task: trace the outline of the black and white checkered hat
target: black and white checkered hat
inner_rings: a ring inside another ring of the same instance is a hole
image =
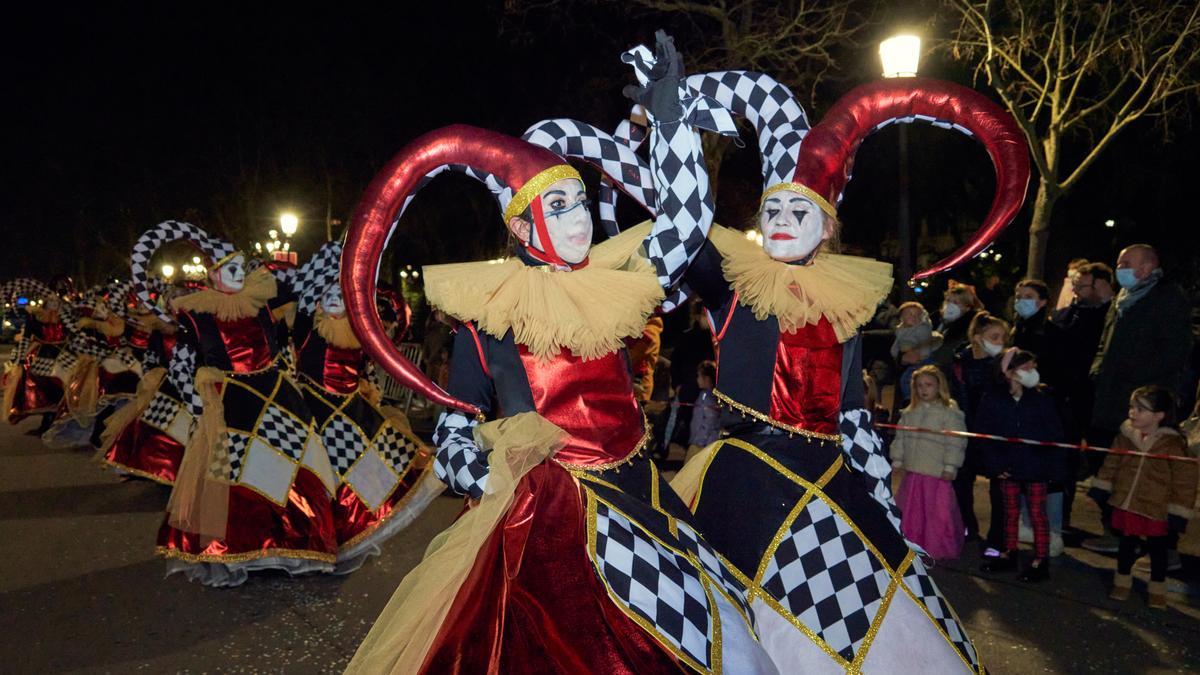
[[[238,252],[233,244],[211,235],[197,226],[181,221],[167,220],[149,229],[140,236],[134,246],[131,256],[131,278],[135,292],[139,300],[162,320],[168,322],[173,322],[173,318],[154,303],[150,295],[152,284],[149,271],[151,258],[161,246],[169,242],[179,240],[187,240],[197,247],[207,260],[209,267],[218,266]]]

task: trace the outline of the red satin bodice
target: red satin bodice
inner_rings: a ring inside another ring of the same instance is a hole
[[[633,394],[630,373],[621,352],[614,351],[598,359],[584,360],[564,350],[551,359],[537,359],[524,345],[517,345],[527,375],[536,412],[572,435],[570,443],[555,455],[556,459],[567,464],[590,466],[609,464],[624,459],[636,449],[644,433],[643,416]]]
[[[361,375],[360,366],[362,359],[362,348],[342,348],[326,345],[323,373],[323,384],[326,389],[341,395],[348,395],[357,390]]]
[[[216,319],[216,324],[226,351],[233,366],[233,371],[241,373],[262,370],[272,363],[273,358],[268,337],[265,333],[257,316],[252,316],[239,319],[229,320]]]
[[[58,321],[51,323],[41,323],[38,338],[43,342],[51,344],[56,344],[64,342],[66,338],[64,325]]]
[[[789,425],[820,433],[836,434],[840,404],[843,346],[838,341],[832,326],[824,317],[816,324],[810,324],[792,333],[780,333],[776,354],[770,398],[771,406],[770,414],[771,418]]]
[[[133,329],[128,338],[129,343],[132,348],[144,350],[148,348],[151,335],[151,333],[139,328]]]

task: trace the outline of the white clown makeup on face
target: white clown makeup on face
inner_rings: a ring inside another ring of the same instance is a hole
[[[345,312],[345,306],[343,296],[339,285],[335,284],[329,287],[324,293],[321,298],[321,307],[325,314],[332,317],[339,318],[343,316]]]
[[[245,267],[245,256],[239,253],[235,255],[217,269],[210,272],[210,278],[215,289],[228,294],[237,293],[244,288],[246,272]]]
[[[799,193],[788,190],[781,190],[771,194],[763,203],[759,215],[759,226],[763,239],[764,250],[772,259],[782,262],[794,262],[810,256],[822,242],[829,238],[830,234],[826,214],[812,201]]]
[[[569,264],[578,264],[586,259],[591,246],[593,226],[591,214],[588,208],[589,203],[582,183],[573,177],[554,182],[540,195],[544,219],[552,248],[559,258]],[[522,218],[514,218],[509,221],[509,228],[522,243],[541,252],[547,252],[547,248],[540,239],[536,227]]]

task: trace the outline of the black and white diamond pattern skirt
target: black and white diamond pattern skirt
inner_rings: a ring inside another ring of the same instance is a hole
[[[334,495],[333,514],[338,543],[337,574],[349,573],[360,567],[367,558],[380,553],[380,545],[412,522],[445,488],[432,474],[432,451],[411,432],[407,420],[399,409],[375,404],[357,391],[348,395],[332,392],[303,377],[301,389],[314,418],[314,428],[323,441],[337,484]]]
[[[837,443],[784,435],[750,433],[717,441],[711,452],[697,458],[707,463],[692,504],[696,523],[711,545],[728,560],[740,583],[746,587],[761,641],[782,672],[983,672],[975,649],[921,561],[891,525],[883,508],[872,498],[864,476],[848,466]]]

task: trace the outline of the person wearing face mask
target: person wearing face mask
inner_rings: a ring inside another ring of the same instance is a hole
[[[705,237],[713,212],[691,100],[679,97],[681,61],[668,38],[660,33],[647,84],[635,93],[652,118],[650,166],[655,188],[648,196],[657,218],[591,248],[592,222],[582,179],[537,130],[586,128],[570,120],[551,121],[527,131],[528,141],[458,124],[419,137],[388,164],[371,185],[348,235],[343,275],[348,314],[365,348],[390,374],[450,409],[437,420],[435,467],[438,477],[468,500],[468,508],[457,523],[437,538],[420,565],[410,572],[348,666],[349,673],[441,672],[776,672],[753,633],[744,590],[699,534],[689,513],[647,456],[650,435],[634,393],[625,341],[638,335]],[[386,340],[372,306],[374,272],[388,231],[424,178],[448,167],[464,171],[491,187],[515,242],[514,255],[502,263],[477,262],[429,266],[422,271],[429,302],[459,321],[447,393],[433,386]],[[607,134],[587,125],[593,143],[605,149],[589,158],[620,187],[626,185],[623,171],[608,172],[601,159],[612,151],[639,168],[638,157]],[[675,239],[676,226],[685,226],[695,236]]]
[[[1050,321],[1049,290],[1046,284],[1040,280],[1026,279],[1017,284],[1014,295],[1014,322],[1012,340],[1013,345],[1037,355],[1043,367],[1045,381],[1052,384],[1058,384],[1058,379],[1053,372],[1057,365],[1061,348],[1061,336],[1057,325]]]
[[[1135,244],[1122,250],[1118,256],[1115,274],[1120,289],[1108,312],[1090,373],[1094,387],[1094,398],[1088,442],[1098,447],[1108,447],[1126,418],[1129,398],[1134,389],[1142,386],[1157,385],[1178,392],[1192,347],[1191,310],[1188,298],[1179,285],[1163,274],[1157,251],[1147,244]],[[1085,547],[1108,552],[1116,552],[1117,539],[1110,534],[1100,539],[1084,542]],[[1102,504],[1102,518],[1106,532],[1110,532],[1108,505]],[[1094,473],[1104,458],[1088,456],[1088,463]]]
[[[338,546],[335,574],[346,574],[360,567],[368,557],[381,554],[381,544],[411,523],[443,489],[432,473],[431,450],[412,433],[402,410],[381,404],[379,391],[368,381],[366,356],[347,319],[341,288],[336,278],[327,278],[328,282],[297,302],[292,338],[300,387],[324,445],[337,481],[332,510]],[[340,254],[341,246],[333,243]]]
[[[1034,558],[1018,577],[1021,581],[1038,582],[1049,578],[1051,525],[1046,506],[1047,491],[1049,482],[1063,480],[1066,470],[1065,456],[1060,449],[1004,441],[986,440],[982,442],[984,464],[989,476],[997,483],[1001,496],[1003,533],[1001,555],[984,563],[981,569],[992,574],[1017,568],[1021,497],[1025,497],[1033,529]],[[1061,421],[1052,398],[1041,389],[1036,356],[1028,351],[1011,348],[1005,351],[998,364],[999,386],[983,395],[975,415],[974,430],[979,433],[1043,441],[1063,441],[1063,433]]]
[[[863,386],[859,332],[894,285],[887,263],[837,254],[838,204],[860,141],[879,125],[913,116],[951,117],[990,144],[998,133],[1019,143],[1011,118],[974,92],[936,81],[885,81],[848,92],[813,128],[786,88],[762,73],[726,72],[697,76],[688,84],[746,118],[757,128],[764,183],[756,220],[761,246],[741,232],[714,226],[708,242],[686,273],[685,280],[711,314],[717,345],[717,380],[712,394],[722,406],[726,436],[689,460],[671,485],[688,501],[713,544],[752,585],[759,633],[781,672],[843,670],[978,670],[978,657],[960,625],[951,627],[900,618],[923,615],[918,596],[897,593],[886,608],[874,604],[883,588],[871,581],[872,570],[891,570],[929,588],[940,607],[946,605],[918,555],[905,540],[890,486],[891,466],[875,433]],[[1000,181],[997,202],[1019,205],[1025,187]],[[1014,176],[1021,175],[1025,152],[992,154],[998,166],[1013,162]],[[849,550],[870,550],[861,567],[846,573]],[[1007,222],[1013,211],[993,208],[991,225]],[[989,234],[981,234],[966,247],[986,246]],[[863,640],[873,630],[878,636],[869,647]],[[891,632],[904,622],[906,638]],[[859,622],[857,607],[871,607]]]
[[[164,521],[158,532],[157,554],[167,560],[167,574],[180,573],[207,586],[229,587],[244,583],[251,571],[273,569],[295,574],[333,571],[337,550],[331,498],[336,480],[302,392],[282,367],[274,309],[296,298],[312,298],[314,285],[335,275],[336,248],[327,245],[301,270],[278,271],[278,278],[265,265],[248,268],[246,256],[227,243],[186,222],[166,221],[142,234],[133,249],[131,273],[139,300],[164,321],[178,325],[177,342],[165,373],[191,420]],[[151,257],[164,242],[189,239],[206,259],[209,287],[172,299],[169,313],[150,303],[146,280]],[[182,418],[171,400],[159,404],[153,395],[139,418],[150,417],[159,429],[174,429]]]
[[[968,331],[968,341],[954,357],[952,388],[955,398],[963,412],[968,430],[974,430],[975,414],[984,393],[994,387],[995,372],[1000,355],[1005,349],[1009,333],[1009,324],[1001,318],[982,311],[974,317]],[[979,538],[981,532],[974,508],[974,486],[978,476],[985,474],[982,456],[982,445],[975,439],[970,439],[967,445],[964,462],[954,479],[954,488],[957,502],[965,527],[965,540],[971,541]],[[989,487],[991,506],[991,525],[988,530],[990,538],[998,538],[1002,529],[1000,522],[1000,494],[996,485]],[[989,539],[988,547],[998,550],[1001,542]]]
[[[961,348],[969,342],[968,332],[976,315],[983,311],[983,306],[977,297],[973,286],[951,280],[940,312],[940,319],[937,330],[943,337],[942,345],[931,353],[930,362],[942,369],[949,379],[953,377],[952,369],[955,356]]]

